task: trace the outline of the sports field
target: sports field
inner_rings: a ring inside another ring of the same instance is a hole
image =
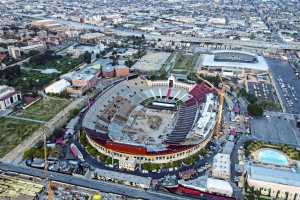
[[[193,71],[197,63],[199,56],[198,54],[189,55],[185,54],[177,53],[176,56],[175,63],[173,69],[173,71],[182,70],[189,71]]]

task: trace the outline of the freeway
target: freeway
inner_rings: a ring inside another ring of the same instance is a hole
[[[140,36],[144,35],[147,40],[156,40],[160,39],[164,41],[184,42],[199,43],[211,43],[229,45],[245,46],[263,49],[281,49],[296,50],[300,50],[300,43],[298,42],[286,43],[258,41],[252,40],[248,41],[236,40],[232,40],[225,38],[208,38],[196,37],[181,35],[175,34],[177,35],[160,35],[149,33],[143,32],[136,30],[123,30],[114,28],[108,30],[117,35],[124,36]],[[40,20],[47,19],[51,19],[63,25],[65,25],[79,29],[94,30],[104,32],[107,30],[105,27],[101,27],[96,25],[88,24],[83,24],[78,22],[61,19],[55,18],[46,17],[29,15],[21,14],[19,13],[20,16]]]
[[[98,180],[92,180],[88,179],[59,173],[48,171],[48,177],[50,180],[68,184],[77,186],[96,190],[108,193],[112,193],[129,196],[135,198],[147,199],[152,200],[188,200],[192,198],[176,196],[176,195],[160,192],[151,191],[147,191],[123,185],[116,184],[102,181]],[[43,170],[38,169],[19,166],[6,163],[0,162],[0,171],[11,172],[27,175],[40,178],[45,180],[45,174]]]

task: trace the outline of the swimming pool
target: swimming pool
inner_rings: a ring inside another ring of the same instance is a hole
[[[258,153],[258,158],[259,162],[266,164],[271,164],[276,165],[287,166],[288,164],[288,157],[283,153],[277,150],[271,149],[260,149]]]

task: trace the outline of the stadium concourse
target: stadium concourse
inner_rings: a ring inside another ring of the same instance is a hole
[[[147,80],[140,77],[130,78],[117,84],[97,97],[90,107],[82,114],[82,126],[85,131],[89,143],[101,153],[107,156],[136,165],[149,162],[156,163],[167,163],[186,158],[193,155],[206,146],[212,137],[216,122],[219,103],[217,93],[214,89],[210,87],[204,82],[194,85],[175,81],[175,78],[171,76],[168,80],[154,81]]]

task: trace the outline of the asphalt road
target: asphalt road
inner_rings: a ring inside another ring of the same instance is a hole
[[[232,185],[234,190],[235,196],[238,199],[244,199],[244,197],[241,191],[236,185],[234,182],[234,177],[238,176],[239,175],[236,170],[235,167],[236,162],[237,164],[238,158],[238,150],[242,145],[243,147],[244,143],[250,140],[252,140],[251,136],[245,135],[241,135],[237,140],[232,152],[231,157],[231,180],[229,180],[233,183]]]
[[[54,172],[49,171],[48,174],[49,179],[55,181],[65,183],[72,185],[88,188],[108,193],[112,193],[129,196],[129,197],[146,199],[153,200],[188,200],[192,198],[190,198],[177,196],[172,194],[165,193],[152,191],[147,191],[123,185],[105,182],[97,180],[92,180],[73,176]],[[1,162],[0,165],[0,170],[8,172],[13,172],[40,178],[45,179],[45,174],[43,170],[24,167],[14,165]]]

